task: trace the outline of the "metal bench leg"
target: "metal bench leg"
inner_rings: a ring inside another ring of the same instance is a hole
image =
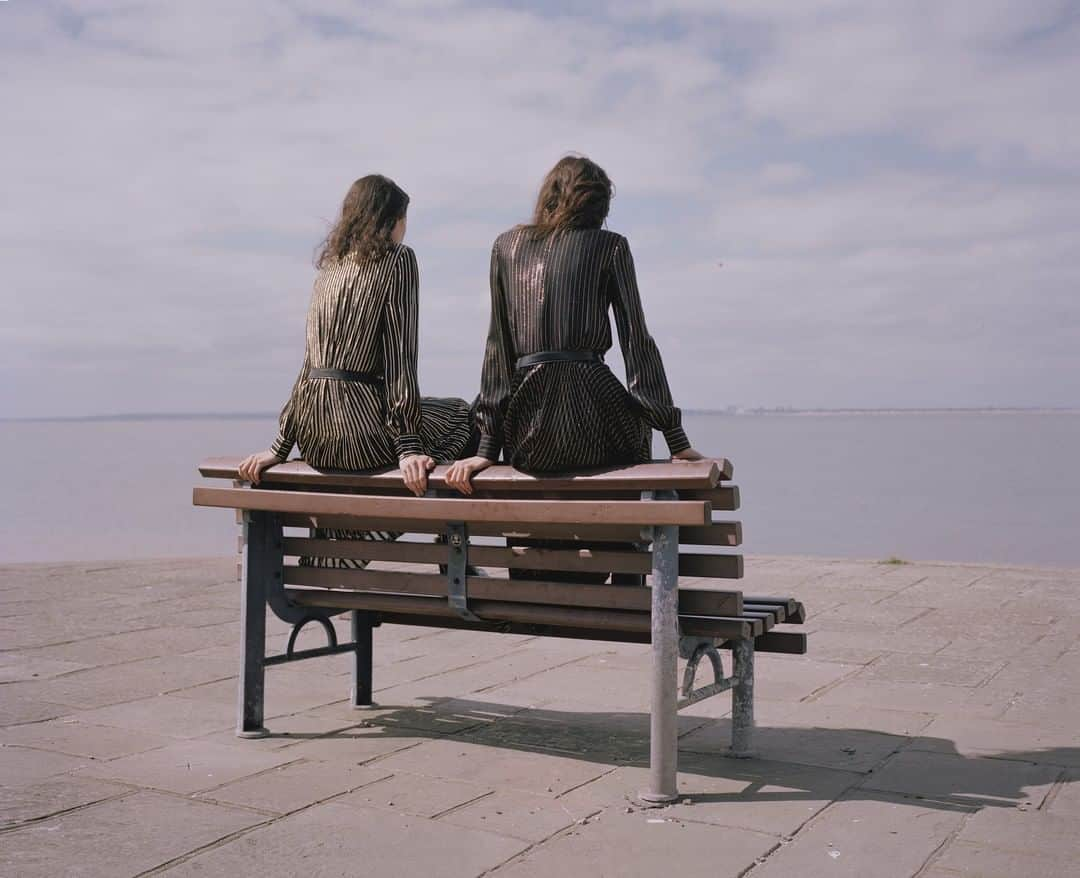
[[[656,527],[654,531],[652,585],[651,633],[652,653],[650,753],[650,776],[649,789],[639,795],[648,804],[662,804],[677,800],[677,763],[678,753],[677,724],[677,703],[678,689],[677,670],[679,633],[678,624],[678,527]]]
[[[246,512],[243,526],[244,544],[242,566],[242,595],[241,618],[242,646],[238,699],[237,736],[247,738],[263,737],[270,734],[263,724],[264,704],[264,672],[267,587],[270,577],[281,574],[280,527],[276,534],[269,514],[260,512]]]
[[[734,666],[733,673],[736,681],[732,691],[732,732],[731,755],[741,758],[753,757],[752,744],[754,724],[754,642],[753,637],[737,641],[733,644]]]
[[[354,708],[367,708],[373,706],[372,695],[373,633],[373,627],[370,614],[360,611],[352,611],[351,616],[351,632],[355,647],[352,675],[351,702]]]

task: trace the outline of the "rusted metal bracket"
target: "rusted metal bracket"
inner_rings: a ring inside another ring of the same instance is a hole
[[[678,705],[680,709],[731,689],[738,682],[734,675],[728,679],[724,677],[721,657],[717,647],[717,643],[714,639],[682,636],[679,642],[680,657],[687,661],[684,672]],[[694,682],[701,659],[708,657],[713,673],[713,682],[694,690]]]
[[[449,522],[447,528],[447,539],[449,551],[447,570],[447,589],[449,606],[459,617],[467,621],[476,622],[482,621],[468,608],[467,581],[468,555],[468,526],[462,522]]]

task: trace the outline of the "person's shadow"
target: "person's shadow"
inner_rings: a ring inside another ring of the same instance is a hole
[[[1054,785],[1080,778],[1080,746],[962,755],[952,740],[916,735],[901,735],[860,728],[781,727],[759,725],[755,730],[755,757],[735,759],[725,752],[730,736],[730,720],[680,715],[680,794],[696,802],[752,802],[913,797],[925,808],[970,811],[986,807],[1037,808]],[[357,724],[319,737],[324,749],[340,741],[342,759],[348,759],[350,742],[385,737],[432,740],[450,738],[490,747],[568,757],[611,766],[647,767],[649,756],[649,714],[640,712],[582,711],[530,708],[469,699],[433,699],[424,707],[381,705],[367,718],[342,704],[342,718]],[[733,791],[716,792],[717,778],[737,782]],[[274,720],[275,732],[287,735],[288,716]]]

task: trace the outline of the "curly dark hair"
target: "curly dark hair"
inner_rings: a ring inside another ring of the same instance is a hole
[[[614,193],[614,186],[605,171],[598,165],[586,157],[569,155],[559,160],[546,176],[540,188],[532,222],[529,227],[541,236],[567,228],[600,228],[607,216]]]
[[[393,180],[382,175],[372,174],[356,180],[349,189],[343,202],[340,217],[318,249],[315,264],[319,269],[341,261],[351,254],[359,262],[373,261],[380,258],[394,248],[391,233],[398,220],[405,216],[410,198]]]

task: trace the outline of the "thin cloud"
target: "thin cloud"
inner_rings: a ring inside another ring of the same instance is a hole
[[[395,176],[413,196],[409,233],[422,268],[422,377],[424,393],[474,394],[487,317],[486,262],[494,235],[526,217],[539,179],[555,158],[572,149],[605,163],[618,189],[610,224],[632,240],[651,322],[683,406],[1080,404],[1078,272],[1072,241],[1080,200],[1080,110],[1071,85],[1080,78],[1078,19],[1067,2],[959,2],[898,4],[875,0],[742,0],[721,4],[691,0],[498,8],[463,2],[170,4],[87,0],[76,4],[11,2],[0,7],[7,180],[0,220],[4,308],[0,369],[8,416],[132,411],[276,409],[300,362],[312,254],[351,179],[374,169]]]

